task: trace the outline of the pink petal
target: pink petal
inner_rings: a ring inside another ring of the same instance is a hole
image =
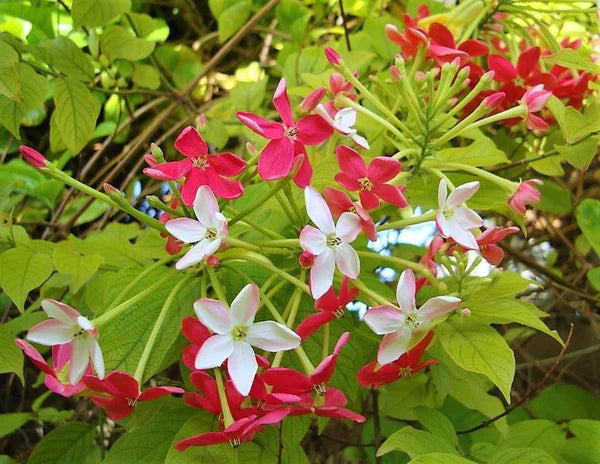
[[[263,321],[251,325],[248,329],[246,340],[250,345],[263,350],[274,352],[289,350],[295,348],[300,344],[301,339],[295,332],[283,325],[272,321]]]
[[[468,54],[472,58],[484,56],[489,53],[489,49],[488,45],[484,42],[479,40],[473,39],[468,39],[461,43],[458,47],[458,49]],[[472,64],[469,65],[472,66]]]
[[[232,153],[227,152],[216,155],[210,156],[209,159],[210,166],[220,175],[228,177],[232,177],[241,173],[245,168],[247,164],[243,159]]]
[[[450,48],[455,48],[455,41],[451,31],[446,27],[440,23],[434,21],[430,26],[428,31],[430,38],[438,44]]]
[[[361,155],[355,150],[346,146],[338,146],[336,149],[336,155],[341,171],[347,175],[357,180],[363,178],[367,177],[367,168]]]
[[[422,322],[428,322],[452,311],[461,305],[461,299],[449,296],[439,296],[430,299],[424,304],[421,307],[417,312],[418,319]]]
[[[209,432],[197,435],[196,435],[180,441],[175,444],[175,448],[179,451],[184,451],[190,447],[195,446],[204,446],[223,443],[226,443],[230,439],[222,432]]]
[[[466,248],[475,250],[479,249],[476,241],[472,233],[467,230],[465,230],[455,221],[450,220],[446,222],[448,231],[447,235],[456,241],[457,243]]]
[[[235,387],[243,396],[247,396],[250,391],[253,382],[258,368],[253,349],[248,343],[238,341],[233,343],[233,351],[228,360],[227,369],[230,377]]]
[[[544,131],[549,129],[549,127],[548,123],[541,118],[535,115],[531,114],[529,114],[526,121],[526,125],[528,129],[533,130],[540,130]]]
[[[337,189],[329,187],[325,187],[322,192],[325,199],[334,217],[340,216],[343,212],[347,212],[353,207],[353,203],[347,194]]]
[[[166,386],[160,386],[156,387],[150,388],[141,393],[139,397],[139,401],[147,401],[152,400],[171,394],[181,394],[185,392],[182,388]]]
[[[202,240],[195,245],[177,262],[175,267],[177,270],[181,270],[196,264],[204,260],[208,256],[210,256],[216,252],[221,245],[222,240],[219,238],[213,240],[205,239]]]
[[[319,312],[308,316],[305,320],[300,323],[296,329],[296,333],[304,340],[317,331],[320,327],[336,318],[333,313],[328,311],[321,311]]]
[[[416,289],[415,276],[411,269],[407,269],[401,273],[396,290],[396,298],[401,310],[406,313],[413,311],[416,307],[415,300]]]
[[[326,243],[327,237],[323,232],[313,226],[307,225],[302,230],[299,237],[299,243],[303,250],[308,251],[314,255],[320,255],[327,247]]]
[[[344,243],[349,243],[355,240],[361,230],[361,223],[360,218],[355,213],[345,212],[341,214],[335,229],[335,235],[340,238]]]
[[[481,250],[482,257],[486,259],[491,265],[498,266],[502,261],[504,256],[504,252],[499,246],[492,244],[484,246]]]
[[[15,343],[22,349],[27,357],[42,371],[52,376],[55,376],[55,370],[47,364],[45,360],[35,348],[30,344],[23,340],[19,339],[15,339]]]
[[[188,126],[182,130],[182,131],[174,143],[175,148],[184,155],[189,158],[196,158],[202,155],[205,155],[209,152],[206,143],[196,129],[192,126]]]
[[[400,208],[408,207],[408,203],[403,193],[404,188],[395,186],[388,184],[380,184],[374,186],[372,191],[380,198],[384,201],[388,203],[392,204]]]
[[[197,168],[192,168],[189,172],[187,176],[181,189],[181,194],[183,199],[186,206],[190,206],[193,204],[198,188],[203,185],[206,185],[208,181],[206,175],[205,170]]]
[[[222,198],[229,199],[234,199],[239,197],[243,194],[244,190],[242,183],[238,180],[232,180],[219,176],[214,169],[209,168],[206,169],[206,173],[208,184],[214,194]]]
[[[187,175],[193,165],[191,160],[187,158],[183,160],[170,162],[159,164],[153,167],[146,168],[143,170],[144,174],[150,177],[161,180],[177,180]]]
[[[259,303],[259,290],[256,284],[248,284],[242,288],[242,289],[231,303],[231,322],[232,326],[249,326],[253,322]]]
[[[451,192],[446,201],[446,206],[452,209],[456,208],[462,204],[470,199],[478,190],[480,185],[478,181],[473,181],[459,186],[453,191]]]
[[[304,117],[297,122],[296,127],[299,132],[297,137],[299,142],[305,145],[317,145],[327,140],[333,133],[334,129],[324,118],[317,114],[313,114]]]
[[[274,180],[282,178],[288,175],[291,170],[294,158],[294,145],[286,136],[270,141],[265,147],[261,153],[258,163],[258,170],[260,177],[266,180]]]
[[[234,348],[234,342],[230,335],[212,335],[202,346],[198,352],[195,361],[195,369],[207,369],[221,366],[224,361],[231,356]]]
[[[340,272],[351,279],[357,278],[360,272],[360,261],[357,253],[348,243],[343,243],[335,248],[335,262]],[[344,213],[348,215],[353,213]]]
[[[375,157],[370,163],[367,169],[367,175],[369,179],[375,183],[384,183],[394,178],[402,170],[402,164],[396,159],[388,157]]]
[[[540,48],[536,46],[532,46],[523,51],[520,55],[517,64],[516,69],[519,76],[525,79],[538,65],[541,54]]]
[[[511,81],[517,77],[517,73],[516,70],[510,61],[504,57],[500,55],[489,55],[487,61],[489,69],[494,71],[494,80],[501,82],[506,82]]]
[[[41,304],[42,308],[48,317],[60,320],[68,325],[76,322],[81,315],[78,311],[66,304],[56,300],[50,299],[44,299]]]
[[[313,389],[313,384],[307,376],[299,372],[292,369],[275,367],[277,368],[270,368],[264,371],[261,376],[265,383],[274,387],[274,391],[291,393],[295,394],[309,392]]]
[[[26,338],[32,342],[48,346],[64,344],[74,340],[73,326],[69,326],[57,319],[50,319],[37,324],[28,331]]]
[[[233,323],[232,311],[228,310],[223,302],[213,299],[205,298],[201,298],[194,303],[194,309],[197,316],[201,323],[213,332],[219,334],[225,334],[230,332],[234,324]]]
[[[303,189],[309,185],[310,185],[312,179],[313,171],[309,158],[306,153],[303,146],[296,142],[294,145],[296,153],[298,153],[299,145],[302,147],[302,152],[295,157],[293,164],[293,170],[298,163],[300,163],[300,167],[294,177],[294,182],[298,187]]]
[[[310,285],[313,298],[317,299],[324,295],[332,285],[336,262],[334,252],[330,248],[326,248],[315,260],[315,262],[310,272]]]
[[[210,331],[197,319],[191,316],[187,316],[182,319],[181,330],[182,334],[191,342],[200,345],[208,338],[211,336]]]
[[[385,365],[398,359],[402,354],[406,353],[412,335],[410,329],[404,327],[395,332],[389,333],[384,336],[379,346],[377,357],[377,362],[382,365]]]
[[[292,115],[292,111],[288,95],[286,89],[286,82],[285,78],[282,78],[279,83],[276,89],[273,99],[273,104],[279,115],[286,126],[290,127],[294,125],[294,123]]]
[[[357,178],[352,176],[346,172],[339,172],[334,177],[336,181],[341,185],[347,189],[351,191],[355,191],[360,189],[361,185]]]
[[[128,403],[126,399],[124,398],[90,395],[89,397],[95,405],[106,410],[107,415],[111,420],[116,421],[122,420],[130,415],[133,409]]]
[[[392,333],[404,327],[405,318],[401,311],[392,306],[386,305],[371,307],[365,314],[364,320],[371,330],[378,335],[382,335]]]
[[[241,122],[258,134],[266,138],[274,140],[283,137],[284,129],[282,124],[265,119],[253,113],[243,112],[239,112],[235,114]]]

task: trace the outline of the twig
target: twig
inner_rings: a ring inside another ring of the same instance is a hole
[[[345,13],[343,4],[343,0],[337,0],[339,1],[340,11],[344,29],[344,33],[348,52],[349,51],[351,51],[351,46],[350,42],[349,31],[347,25],[347,21]]]

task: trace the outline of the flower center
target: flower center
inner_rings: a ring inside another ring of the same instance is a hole
[[[198,168],[203,169],[207,167],[208,163],[207,157],[203,156],[199,156],[198,158],[194,159],[193,164],[194,167]]]
[[[454,210],[450,209],[444,209],[443,214],[446,219],[451,219],[454,215]]]
[[[367,178],[366,177],[358,180],[360,185],[360,190],[363,191],[371,191],[371,190],[373,186],[372,182]]]
[[[137,402],[137,398],[127,398],[126,400],[129,408],[133,408],[136,406]]]
[[[351,212],[356,214],[357,212],[356,208],[354,205],[352,206],[348,209],[348,212]]]
[[[342,240],[338,237],[334,235],[330,235],[332,236],[327,237],[327,246],[331,247],[338,246],[342,244]]]
[[[205,237],[210,240],[212,240],[216,238],[217,237],[217,233],[215,229],[209,228],[206,230],[206,234]]]
[[[284,132],[285,135],[289,138],[293,140],[295,140],[295,139],[299,133],[299,130],[295,127],[288,127]]]
[[[78,326],[76,326],[73,330],[73,334],[74,338],[79,338],[84,336],[87,332],[86,330]]]
[[[404,378],[409,377],[412,373],[411,368],[409,367],[404,367],[399,369],[399,373],[400,377]]]
[[[408,314],[406,317],[405,324],[409,326],[410,328],[415,329],[420,325],[420,323],[417,318],[415,314]]]
[[[229,441],[230,444],[234,449],[239,447],[241,443],[240,439],[238,438],[234,438],[230,440]]]
[[[326,393],[326,388],[324,384],[317,384],[313,387],[315,391],[320,397],[324,397]]]
[[[247,326],[236,326],[232,331],[232,335],[235,341],[241,341],[245,340],[246,336],[247,336],[248,328]]]
[[[345,314],[345,306],[340,305],[334,312],[333,311],[334,316],[339,319],[343,318]]]

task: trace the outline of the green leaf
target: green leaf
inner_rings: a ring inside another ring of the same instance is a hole
[[[441,150],[435,154],[436,159],[452,162],[458,162],[478,167],[489,166],[505,163],[509,161],[504,152],[498,149],[494,143],[487,138],[477,140],[465,147],[460,147],[446,148]]]
[[[456,446],[458,445],[458,438],[454,427],[451,421],[441,412],[432,408],[422,407],[418,407],[413,409],[415,413],[417,420],[431,433],[442,438]]]
[[[84,84],[72,78],[64,79],[60,78],[55,80],[55,84],[54,99],[56,107],[55,112],[56,122],[60,137],[66,144],[73,154],[79,153],[91,138],[100,110],[100,105],[98,101],[90,92]]]
[[[126,28],[121,26],[111,25],[105,29],[100,42],[102,51],[110,60],[114,60],[120,58],[132,61],[140,60],[149,56],[154,51],[155,43],[136,37]]]
[[[223,43],[245,24],[250,15],[251,9],[251,3],[245,0],[234,3],[219,14],[217,18],[218,26],[219,41]],[[230,4],[233,2],[224,2],[225,3]]]
[[[485,324],[469,320],[453,320],[452,318],[435,327],[435,332],[444,349],[459,366],[468,371],[475,372],[485,375],[499,388],[507,402],[510,403],[510,392],[515,370],[515,361],[513,352],[500,334],[494,329]]]
[[[445,453],[441,453],[437,452],[435,453],[430,453],[419,456],[409,462],[409,464],[475,464],[475,462],[465,458],[456,455]]]
[[[0,414],[0,438],[12,433],[34,417],[32,414],[27,412],[28,413],[14,413]]]
[[[242,111],[256,111],[261,105],[265,96],[266,86],[268,79],[263,79],[256,82],[240,82],[231,90],[231,98],[236,108]]]
[[[131,7],[131,0],[73,0],[71,13],[75,27],[84,26],[93,27],[102,26],[120,14],[130,11]]]
[[[598,292],[600,292],[600,267],[596,267],[591,269],[590,269],[587,274],[587,278],[590,283],[594,289]]]
[[[70,285],[71,290],[75,295],[83,285],[95,274],[98,269],[104,262],[103,256],[96,254],[84,256],[75,250],[64,246],[57,246],[54,251],[53,258],[54,264],[59,272],[72,276],[72,281]]]
[[[541,393],[534,397],[528,404],[533,415],[538,418],[548,419],[556,422],[568,420],[583,419],[591,419],[600,420],[600,403],[594,394],[576,385],[563,383],[555,383],[543,389]]]
[[[501,298],[477,303],[469,306],[472,312],[471,319],[488,324],[507,324],[513,322],[534,328],[552,337],[562,345],[563,343],[561,338],[555,330],[550,330],[539,318],[548,315],[530,303],[514,299]]]
[[[551,180],[544,180],[544,184],[537,187],[541,194],[541,201],[536,204],[536,208],[542,211],[549,212],[555,214],[567,214],[571,212],[572,208],[571,200],[569,191],[561,187]]]
[[[502,450],[493,455],[488,464],[517,464],[515,463],[524,464],[556,464],[556,461],[549,454],[542,450],[531,448],[512,448],[508,449]]]
[[[592,464],[596,464],[600,463],[600,421],[595,421],[582,419],[570,421],[568,425],[569,431],[576,437],[567,440],[560,457],[567,461],[570,464],[577,464],[581,463]]]
[[[503,297],[513,296],[525,290],[531,285],[536,285],[536,283],[522,277],[518,274],[512,271],[506,271],[494,275],[491,283],[482,279],[477,279],[469,286],[465,289],[463,301],[464,306],[468,307],[477,302],[481,302]]]
[[[407,426],[395,432],[386,439],[377,452],[377,456],[381,456],[392,451],[402,451],[408,454],[412,458],[420,455],[438,452],[446,453],[454,455],[459,455],[452,444],[444,439],[425,431],[420,430]]]
[[[0,67],[0,93],[6,97],[11,100],[17,101],[21,101],[20,92],[20,84],[19,77],[17,73],[16,67],[11,65],[12,66],[4,66]]]
[[[89,81],[94,75],[94,69],[91,61],[88,55],[81,50],[74,42],[67,38],[61,36],[51,40],[42,42],[39,46],[44,51],[44,56],[48,64],[53,68],[73,78],[84,81]]]
[[[600,256],[600,201],[592,198],[586,198],[576,208],[575,214],[577,222],[581,230],[597,254]]]
[[[596,155],[600,138],[597,136],[593,136],[581,141],[581,142],[571,145],[555,145],[555,148],[566,161],[573,166],[578,169],[586,170]]]
[[[9,45],[5,42],[0,40],[0,67],[7,67],[12,66],[18,62],[19,56],[16,50]]]
[[[81,422],[75,422],[58,427],[45,436],[36,446],[27,463],[30,464],[80,464],[86,461],[88,456],[94,447],[94,443],[95,425]]]
[[[503,450],[511,448],[535,448],[546,452],[553,457],[558,456],[565,442],[565,431],[557,424],[552,421],[541,419],[533,419],[519,422],[511,426],[507,437],[502,440],[498,443],[498,449]]]
[[[24,311],[24,304],[29,292],[42,284],[49,277],[53,270],[53,266],[52,261],[49,256],[36,253],[33,249],[25,247],[17,247],[5,251],[0,257],[2,264],[0,271],[0,283],[4,291],[13,301],[20,311]]]
[[[14,336],[5,326],[0,326],[0,373],[4,373],[13,372],[17,374],[23,384],[24,384],[23,369],[24,358],[21,350],[14,342]]]
[[[568,68],[580,70],[595,74],[600,74],[600,66],[592,62],[588,56],[584,56],[573,49],[565,48],[551,55],[545,56],[541,59],[549,64],[562,66]]]
[[[143,88],[154,89],[159,88],[160,84],[160,76],[157,70],[153,66],[147,65],[137,65],[134,71],[132,78],[134,83],[138,86]]]

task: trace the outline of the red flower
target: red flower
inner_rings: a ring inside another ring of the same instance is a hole
[[[423,354],[431,342],[434,334],[433,331],[429,331],[425,337],[410,350],[401,356],[397,361],[381,366],[375,361],[372,362],[362,367],[357,374],[358,381],[365,387],[378,388],[379,386],[391,383],[401,378],[407,377],[426,368],[430,365],[439,363],[432,359],[421,363],[420,360]]]
[[[286,89],[286,80],[282,78],[273,97],[273,104],[283,123],[267,120],[253,113],[239,112],[236,115],[241,122],[258,134],[271,140],[261,152],[258,163],[258,174],[265,180],[275,180],[287,176],[291,171],[296,158],[303,155],[302,165],[294,180],[298,186],[303,188],[309,184],[312,176],[312,169],[305,150],[305,145],[317,145],[328,139],[333,134],[333,128],[319,115],[314,114],[306,116],[295,123],[292,114],[292,110]]]
[[[427,34],[423,29],[417,26],[410,16],[406,15],[404,16],[405,28],[401,34],[396,27],[390,24],[385,26],[385,32],[389,39],[400,47],[402,57],[405,59],[414,58],[416,55],[419,47],[429,45],[429,40]]]
[[[85,385],[90,389],[96,392],[106,394],[104,395],[89,395],[90,398],[97,406],[105,409],[109,418],[115,422],[129,416],[134,409],[138,401],[150,401],[174,393],[184,393],[183,389],[176,387],[161,386],[159,387],[152,387],[140,393],[139,384],[135,378],[126,372],[120,371],[113,371],[102,380],[90,375],[85,375],[82,380]]]
[[[63,370],[71,358],[72,342],[60,345],[54,345],[52,348],[52,356],[53,366],[50,366],[40,354],[32,345],[25,341],[17,338],[14,342],[22,349],[25,354],[40,370],[46,374],[44,381],[47,388],[53,392],[65,397],[70,397],[81,392],[86,386],[80,381],[74,385],[70,384],[67,379],[68,366],[64,373]],[[93,371],[89,365],[84,373],[89,374]]]
[[[212,333],[196,318],[192,316],[187,316],[182,319],[181,328],[182,333],[192,344],[185,347],[182,352],[182,361],[190,370],[195,371],[195,359],[199,349],[208,338],[212,336]]]
[[[439,250],[445,241],[440,237],[436,235],[431,241],[428,247],[426,254],[420,259],[419,263],[427,266],[434,277],[437,275],[437,266],[435,260],[435,255]],[[418,292],[424,285],[428,285],[429,281],[425,277],[421,277],[416,280],[416,291]]]
[[[357,288],[348,288],[349,279],[344,277],[338,296],[336,295],[333,286],[321,297],[315,301],[315,308],[320,311],[309,316],[297,326],[296,332],[303,340],[314,333],[322,326],[328,323],[334,319],[343,317],[345,310],[347,304],[355,300],[359,292]]]
[[[524,181],[519,183],[517,188],[508,201],[509,206],[516,212],[521,214],[525,213],[527,204],[535,203],[541,201],[541,195],[535,186],[544,184],[543,182],[537,179]]]
[[[165,232],[161,232],[160,234],[162,238],[167,238],[165,246],[165,250],[171,255],[177,255],[181,250],[183,245],[182,241],[169,234]],[[161,223],[166,224],[173,217],[168,213],[163,211],[159,214],[158,218]],[[177,199],[173,199],[170,206],[171,208],[175,209],[178,207],[178,203]]]
[[[195,128],[188,126],[180,134],[174,144],[175,148],[187,158],[182,160],[152,165],[144,170],[145,175],[162,180],[175,180],[186,177],[180,193],[187,207],[192,205],[198,188],[203,185],[208,185],[216,196],[228,199],[233,199],[242,195],[243,187],[240,181],[225,178],[237,175],[245,169],[246,163],[243,159],[229,152],[214,155],[208,154],[208,146]]]
[[[335,150],[341,172],[335,175],[335,180],[350,191],[359,191],[361,205],[368,210],[378,207],[380,199],[399,207],[404,207],[408,204],[403,194],[404,186],[398,187],[386,183],[395,177],[402,169],[401,163],[396,159],[388,157],[375,157],[367,167],[360,154],[352,148],[345,146],[340,146]]]
[[[291,409],[290,415],[301,415],[313,413],[317,416],[338,419],[346,419],[361,423],[365,421],[365,417],[348,409],[343,407],[347,404],[347,399],[343,392],[333,387],[326,388],[324,396],[318,396],[314,397],[309,394],[305,394],[301,405],[293,407]]]
[[[481,255],[491,264],[497,266],[500,264],[504,256],[503,250],[494,244],[502,240],[507,236],[518,232],[519,228],[514,226],[502,229],[495,225],[494,227],[487,229],[475,239],[479,247]],[[450,248],[449,253],[451,254],[454,248]],[[460,247],[464,250],[466,248]]]
[[[329,206],[333,216],[338,217],[345,212],[351,212],[358,215],[361,223],[361,229],[370,241],[377,241],[377,231],[373,220],[367,211],[357,202],[353,202],[347,194],[337,189],[329,187],[323,188],[323,195]]]
[[[35,168],[40,169],[48,167],[48,160],[40,153],[36,150],[30,147],[23,145],[21,145],[19,149],[22,155],[27,162]]]

